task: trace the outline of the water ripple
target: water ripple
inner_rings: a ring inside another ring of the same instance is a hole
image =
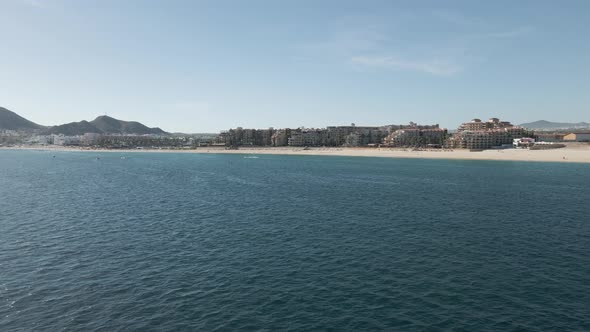
[[[270,156],[253,160],[239,155],[134,154],[133,158],[122,160],[118,154],[102,154],[100,161],[85,153],[61,153],[55,158],[40,152],[0,151],[0,331],[60,330],[73,331],[187,330],[220,331],[236,330],[287,331],[313,330],[494,331],[590,331],[590,226],[588,222],[590,191],[590,166],[568,164],[320,157]]]

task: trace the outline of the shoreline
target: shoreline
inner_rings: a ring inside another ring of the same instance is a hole
[[[126,153],[185,153],[208,154],[238,154],[251,155],[255,154],[266,155],[331,156],[366,157],[401,158],[434,159],[469,160],[529,161],[540,162],[547,162],[590,163],[590,144],[574,143],[564,148],[545,150],[511,149],[487,150],[473,152],[462,149],[445,150],[439,149],[422,150],[414,151],[409,149],[348,147],[316,147],[305,149],[301,147],[243,147],[237,150],[229,150],[217,147],[201,147],[192,149],[95,149],[74,147],[52,146],[28,146],[0,147],[0,151],[5,150],[28,150],[61,152]]]

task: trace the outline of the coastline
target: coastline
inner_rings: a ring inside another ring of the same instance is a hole
[[[210,154],[245,154],[250,155],[255,154],[268,155],[331,156],[368,157],[402,158],[445,159],[470,160],[528,161],[543,162],[565,162],[590,163],[590,144],[573,143],[564,148],[545,150],[514,149],[488,150],[473,152],[461,149],[447,150],[434,149],[414,151],[409,149],[345,147],[316,147],[305,149],[301,147],[242,147],[237,150],[229,150],[217,147],[201,147],[194,149],[180,149],[176,150],[162,149],[93,149],[73,147],[53,146],[32,146],[0,147],[0,151],[5,150],[20,150],[61,151],[123,153],[187,153]]]

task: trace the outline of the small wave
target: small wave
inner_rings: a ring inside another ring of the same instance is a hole
[[[239,177],[233,176],[227,176],[226,178],[229,182],[236,183],[243,185],[260,186],[264,186],[264,184],[257,182],[244,179]]]

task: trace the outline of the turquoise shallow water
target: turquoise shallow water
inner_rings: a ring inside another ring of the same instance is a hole
[[[326,157],[214,155],[133,153],[122,159],[120,154],[57,153],[20,151],[0,151],[0,331],[179,331],[275,330],[499,331],[590,331],[590,164],[570,164]]]

